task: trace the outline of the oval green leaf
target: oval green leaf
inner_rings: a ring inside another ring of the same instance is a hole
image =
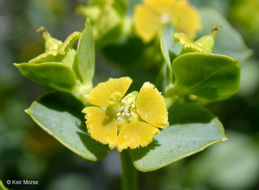
[[[76,80],[75,75],[71,69],[65,65],[61,64],[63,63],[49,62],[51,63],[39,63],[41,64],[33,63],[29,63],[15,64],[15,65],[19,70],[22,74],[22,75],[31,80],[40,84],[62,91],[70,92],[74,87],[75,83],[76,85]]]
[[[38,100],[32,103],[32,105],[25,111],[42,129],[55,138],[62,144],[75,153],[84,158],[93,161],[102,160],[109,152],[109,148],[106,146],[99,143],[92,139],[88,133],[85,125],[84,116],[81,112],[83,108],[81,103],[75,99],[70,95],[62,93],[53,93],[45,95]]]
[[[92,84],[92,80],[94,75],[95,65],[95,56],[94,39],[91,25],[89,21],[88,20],[85,24],[85,28],[83,31],[78,43],[75,66],[76,73],[78,73],[80,81],[84,83],[85,84]]]
[[[197,104],[176,104],[169,110],[170,126],[166,129],[161,131],[161,134],[155,138],[151,144],[144,148],[140,148],[135,150],[130,151],[133,163],[135,167],[139,170],[144,172],[156,170],[168,165],[179,160],[199,152],[212,145],[219,142],[223,142],[226,138],[224,133],[224,129],[222,125],[219,120],[204,108]]]
[[[240,81],[240,68],[237,62],[239,61],[226,56],[206,53],[187,53],[178,57],[174,60],[172,64],[172,68],[174,73],[175,81],[176,86],[175,87],[179,93],[186,94],[193,94],[207,99],[220,100],[228,98],[238,92]],[[170,92],[174,94],[174,91]]]

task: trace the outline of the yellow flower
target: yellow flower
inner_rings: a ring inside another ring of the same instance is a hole
[[[201,28],[201,24],[200,17],[196,9],[189,4],[187,0],[144,0],[143,4],[136,7],[134,15],[134,24],[137,35],[142,38],[144,42],[148,42],[152,40],[156,35],[159,31],[163,24],[172,23],[178,32],[182,32],[186,34],[191,38],[195,37],[196,32]]]
[[[87,107],[83,110],[85,114],[87,129],[92,138],[104,144],[109,144],[110,149],[117,148],[120,152],[124,149],[128,148],[133,149],[146,146],[151,143],[157,132],[159,135],[159,128],[168,128],[168,115],[164,99],[160,92],[154,87],[154,85],[148,82],[144,83],[139,93],[134,91],[125,96],[126,93],[132,82],[132,81],[128,76],[116,79],[112,78],[105,82],[99,84],[92,90],[88,96],[88,101],[95,106]]]

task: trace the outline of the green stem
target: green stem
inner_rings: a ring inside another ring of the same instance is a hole
[[[176,101],[177,102],[181,97],[185,96],[184,95],[181,89],[179,89],[176,85],[172,84],[170,85],[168,85],[165,93],[165,98],[166,98],[165,100],[167,108],[168,109],[170,109]]]
[[[167,64],[168,70],[168,84],[171,85],[173,84],[173,74],[171,66]]]
[[[127,150],[125,150],[120,153],[121,162],[122,172],[122,190],[138,190],[138,180],[137,171],[133,165],[133,164],[131,160],[130,156]]]

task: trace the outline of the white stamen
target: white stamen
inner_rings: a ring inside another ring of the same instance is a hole
[[[123,106],[121,105],[118,113],[116,113],[117,119],[117,121],[123,122],[126,121],[132,121],[130,120],[134,119],[135,113],[132,109],[136,107],[135,104],[127,105],[127,106],[124,104],[126,106]],[[125,100],[121,100],[122,103],[127,103],[126,102]]]

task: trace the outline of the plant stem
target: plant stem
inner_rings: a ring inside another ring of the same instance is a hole
[[[138,178],[137,171],[133,165],[132,161],[131,160],[130,156],[128,152],[128,150],[125,150],[120,153],[121,162],[122,174],[122,190],[138,190]]]
[[[175,102],[179,100],[180,97],[184,96],[184,95],[178,87],[173,84],[169,85],[168,84],[165,94],[165,98],[166,98],[165,100],[167,108],[167,109],[171,109],[169,108],[172,107]]]

